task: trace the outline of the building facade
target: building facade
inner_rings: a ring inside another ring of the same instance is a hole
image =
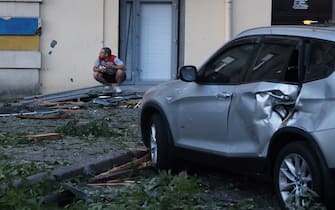
[[[184,65],[201,65],[208,56],[232,37],[242,31],[249,28],[277,24],[274,20],[280,19],[286,12],[290,13],[285,6],[278,4],[279,0],[214,0],[208,1],[196,0],[67,0],[0,0],[0,98],[10,98],[43,93],[51,93],[99,85],[92,77],[92,67],[101,47],[107,46],[127,64],[127,79],[124,83],[129,85],[152,84],[157,84],[177,77],[178,67]],[[311,10],[313,0],[287,0],[288,5],[297,6],[299,12]],[[328,4],[330,0],[323,0]]]

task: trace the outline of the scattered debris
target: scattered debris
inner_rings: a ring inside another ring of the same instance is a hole
[[[26,116],[40,114],[44,114],[48,115],[49,114],[53,114],[57,112],[58,111],[53,110],[51,111],[44,111],[36,112],[38,111],[27,112],[29,111],[25,112],[22,112],[22,111],[15,113],[4,113],[0,114],[0,117],[6,117],[17,116],[21,116],[23,119],[25,115]]]
[[[87,185],[92,187],[96,187],[111,186],[128,186],[132,185],[136,183],[133,179],[127,178],[123,178],[125,179],[117,179],[108,181],[104,183],[88,183]]]
[[[63,111],[54,111],[56,112],[46,113],[39,113],[37,112],[33,114],[26,115],[24,114],[25,113],[16,115],[17,118],[24,119],[37,119],[41,120],[50,119],[64,119],[68,117],[68,113]]]
[[[132,99],[128,101],[127,101],[124,103],[118,106],[121,108],[139,108],[141,103],[141,100]]]
[[[92,88],[88,88],[54,94],[40,95],[29,97],[27,97],[20,101],[0,108],[0,117],[8,117],[15,116],[22,119],[62,119],[68,117],[67,113],[78,113],[83,106],[88,106],[99,105],[105,107],[119,106],[123,108],[139,108],[143,92],[139,92],[125,91],[121,94],[116,94],[111,91],[107,91],[102,87],[94,87]]]
[[[77,102],[72,101],[54,102],[50,102],[39,99],[37,99],[35,100],[37,104],[46,106],[52,109],[65,109],[74,110],[78,109],[86,103],[81,101]]]
[[[117,106],[121,104],[121,106],[123,106],[125,105],[120,103],[125,103],[126,108],[135,107],[138,102],[138,101],[142,99],[142,95],[141,95],[137,93],[131,93],[129,94],[125,94],[112,97],[108,96],[100,96],[92,100],[91,103],[101,105],[106,107]]]
[[[26,138],[30,141],[35,141],[47,138],[48,139],[52,139],[54,140],[62,138],[61,134],[59,133],[46,133],[48,134],[43,134],[31,135],[27,135]]]
[[[125,184],[125,181],[130,181],[123,179],[119,179],[120,176],[128,173],[132,171],[132,169],[141,169],[146,168],[151,166],[150,153],[146,151],[146,154],[141,157],[116,167],[114,167],[108,171],[100,174],[88,180],[89,185],[92,186],[101,186],[105,185],[107,186],[121,184],[121,185]]]

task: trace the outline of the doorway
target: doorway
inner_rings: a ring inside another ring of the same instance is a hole
[[[127,84],[155,84],[176,78],[177,72],[178,44],[178,0],[120,0],[120,58],[125,61],[127,68]]]

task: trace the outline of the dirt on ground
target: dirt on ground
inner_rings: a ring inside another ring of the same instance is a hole
[[[15,116],[0,117],[0,151],[1,157],[5,157],[12,164],[18,164],[23,161],[30,161],[47,165],[47,168],[52,169],[62,166],[81,163],[99,159],[101,157],[109,154],[115,156],[131,148],[144,148],[141,139],[138,123],[139,110],[135,105],[128,106],[126,101],[115,106],[107,107],[102,106],[85,104],[74,112],[69,112],[66,116],[59,119],[22,119]],[[207,187],[205,191],[200,194],[201,198],[209,203],[213,201],[219,201],[231,203],[248,202],[254,204],[246,207],[241,207],[241,209],[279,209],[275,196],[270,183],[256,177],[250,177],[228,173],[197,165],[192,164],[192,169]],[[27,140],[26,136],[39,134],[54,133],[61,133],[61,138],[55,139],[40,139],[32,142]],[[95,134],[93,130],[100,132]]]

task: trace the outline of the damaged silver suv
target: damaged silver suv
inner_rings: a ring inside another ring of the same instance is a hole
[[[220,163],[223,167],[238,166],[243,170],[251,170],[264,173],[273,179],[274,187],[282,207],[307,207],[310,197],[329,206],[333,205],[335,166],[335,27],[279,26],[252,29],[243,32],[226,44],[207,60],[198,70],[195,66],[185,66],[180,68],[180,80],[171,81],[152,88],[146,92],[143,98],[140,118],[142,137],[146,146],[150,148],[152,161],[159,168],[167,168],[173,166],[173,161],[178,155],[189,154],[184,151],[195,151],[199,154],[207,154],[222,158]]]

